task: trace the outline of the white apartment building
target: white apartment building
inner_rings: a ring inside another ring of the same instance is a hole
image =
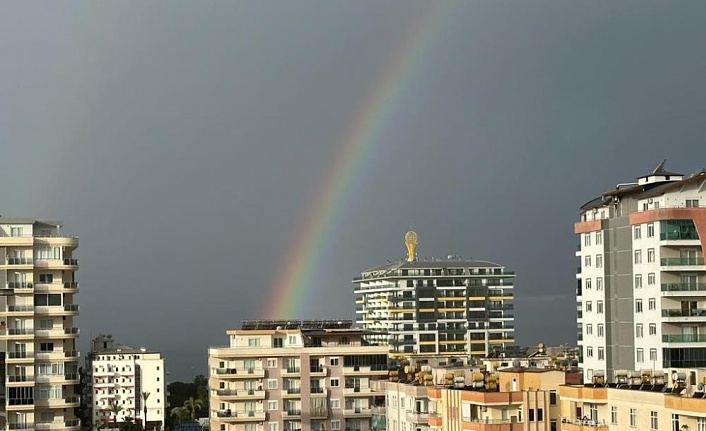
[[[147,351],[143,348],[137,349],[119,344],[109,335],[100,335],[92,341],[92,351],[88,353],[86,360],[86,388],[84,393],[86,404],[90,407],[92,423],[124,422],[128,417],[137,422],[147,423],[147,430],[157,430],[164,429],[166,392],[165,391],[165,374],[164,361],[160,353]],[[116,416],[110,409],[115,405],[120,406],[120,411]]]
[[[0,405],[0,420],[6,429],[79,430],[80,423],[75,411],[79,405],[78,382],[78,367],[79,353],[75,350],[79,330],[74,326],[74,317],[78,315],[78,307],[73,299],[79,288],[74,275],[79,266],[74,254],[78,246],[78,238],[62,234],[60,221],[43,221],[25,218],[0,217],[0,344],[2,363],[0,367]]]
[[[214,431],[292,431],[296,430],[329,431],[370,431],[373,406],[384,405],[384,394],[373,391],[371,382],[387,377],[387,348],[383,346],[368,346],[362,339],[362,331],[351,327],[352,321],[244,321],[242,329],[227,331],[230,342],[228,346],[209,348],[210,428]]]
[[[514,272],[507,270],[503,265],[485,261],[467,260],[453,255],[443,259],[430,258],[421,261],[417,259],[416,248],[417,234],[409,231],[405,237],[408,255],[406,260],[369,269],[353,280],[355,286],[357,323],[372,333],[365,337],[369,342],[389,346],[390,354],[403,356],[414,354],[427,355],[431,354],[450,355],[468,354],[478,358],[486,356],[496,348],[502,349],[514,342]]]
[[[586,381],[591,381],[594,376],[611,376],[619,369],[657,369],[665,371],[706,367],[706,267],[703,254],[706,243],[706,171],[687,176],[666,171],[662,162],[651,172],[628,184],[621,184],[581,207],[579,222],[575,224],[575,233],[580,236],[580,246],[576,254],[580,260],[577,278],[579,341],[583,348],[581,363]]]

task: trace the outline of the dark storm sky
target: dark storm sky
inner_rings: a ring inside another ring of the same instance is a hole
[[[350,280],[362,270],[404,256],[403,234],[411,224],[420,236],[419,256],[459,255],[498,262],[517,272],[516,315],[518,341],[523,344],[575,342],[575,243],[572,227],[579,206],[599,193],[642,174],[667,157],[667,169],[689,173],[706,166],[706,2],[524,1],[439,3],[422,1],[170,2],[127,2],[45,3],[17,1],[0,4],[0,133],[3,161],[0,177],[3,187],[0,215],[64,219],[66,233],[79,235],[82,351],[92,335],[107,331],[124,343],[163,351],[174,379],[205,371],[206,346],[226,343],[225,329],[237,327],[241,319],[258,317],[272,298],[275,283],[301,230],[353,123],[405,42],[441,7],[444,18],[431,30],[400,79],[404,79],[368,156],[379,163],[356,166],[356,195],[341,196],[345,219],[334,220],[335,234],[324,238],[328,252],[316,269],[316,301],[304,306],[305,317],[354,317],[354,297]]]

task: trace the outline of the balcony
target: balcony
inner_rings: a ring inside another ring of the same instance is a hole
[[[347,376],[350,375],[373,375],[388,376],[388,371],[386,363],[385,365],[367,366],[363,366],[343,367],[343,374]],[[415,343],[412,339],[412,344],[416,344]]]
[[[298,375],[302,372],[299,366],[292,366],[290,367],[286,367],[282,369],[282,375]]]
[[[291,387],[282,390],[282,397],[285,398],[300,398],[301,396],[301,388],[291,388]]]
[[[706,322],[706,309],[663,309],[661,314],[664,319],[668,322],[680,323],[697,322]]]
[[[663,335],[661,340],[665,343],[706,343],[706,334],[678,334],[674,335]]]
[[[7,305],[6,313],[8,314],[8,317],[11,316],[32,315],[34,311],[34,305]]]
[[[31,375],[8,375],[6,380],[10,383],[23,382],[30,382],[34,381],[35,376]]]
[[[661,286],[661,291],[663,292],[663,296],[699,296],[706,295],[706,283],[663,283]]]
[[[310,396],[315,397],[319,397],[323,396],[324,397],[328,396],[328,391],[326,388],[320,387],[311,387],[310,390]]]
[[[424,412],[420,411],[408,410],[406,413],[407,421],[412,423],[419,424],[429,424],[429,416],[436,416],[436,413]]]
[[[296,419],[300,418],[302,414],[301,410],[295,409],[288,409],[283,411],[283,417],[287,419]]]
[[[484,420],[475,419],[470,421],[463,420],[463,429],[471,431],[524,431],[524,422],[513,422],[510,420],[497,419],[491,420],[492,419]]]
[[[6,261],[6,265],[30,265],[30,267],[33,263],[33,259],[32,258],[24,257],[7,257]]]
[[[251,411],[245,410],[241,411],[223,410],[218,411],[214,411],[212,415],[219,418],[221,421],[241,423],[244,422],[261,422],[266,420],[266,413],[263,411]]]
[[[79,287],[79,283],[75,282],[65,282],[64,285],[64,289],[78,291]]]
[[[233,368],[218,368],[214,370],[216,375],[225,377],[230,376],[235,376],[237,373],[237,369]]]
[[[34,352],[25,352],[27,351],[20,352],[16,352],[11,351],[7,352],[7,359],[10,360],[29,360],[33,361],[34,356]]]
[[[561,429],[564,431],[609,431],[609,426],[603,421],[599,421],[565,418],[561,418]]]
[[[78,246],[78,237],[72,236],[50,235],[46,236],[34,235],[34,244],[39,245],[44,245],[56,247],[74,247],[74,248]]]
[[[30,422],[26,422],[16,423],[12,422],[8,423],[8,429],[11,430],[30,430],[34,429],[34,425]]]
[[[675,257],[671,258],[660,258],[660,265],[663,267],[662,270],[667,271],[673,270],[678,271],[702,271],[706,270],[704,266],[704,257]]]
[[[265,390],[245,389],[216,389],[216,395],[224,400],[239,399],[265,399]]]
[[[11,289],[19,289],[32,290],[34,286],[32,282],[9,281],[8,281],[8,288]]]
[[[355,407],[351,407],[344,410],[344,417],[348,418],[349,417],[355,418],[356,417],[367,417],[372,415],[372,412],[370,408]]]
[[[310,376],[313,377],[323,377],[327,376],[328,372],[328,368],[327,368],[322,365],[318,365],[320,366],[316,366],[310,367]]]

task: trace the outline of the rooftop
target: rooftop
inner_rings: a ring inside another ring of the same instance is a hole
[[[243,320],[241,326],[241,330],[332,330],[351,329],[353,324],[353,320]]]

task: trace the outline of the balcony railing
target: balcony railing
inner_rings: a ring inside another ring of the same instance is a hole
[[[9,281],[8,282],[8,288],[13,289],[31,289],[33,288],[33,284],[34,283],[30,282]]]
[[[678,309],[662,309],[662,317],[706,317],[706,309],[702,309],[696,308],[698,309],[690,309],[686,310]]]
[[[64,288],[67,289],[78,289],[79,285],[79,283],[77,282],[65,282],[64,284]]]
[[[34,306],[32,305],[8,305],[7,307],[7,311],[10,312],[30,312],[34,310]]]
[[[660,262],[662,266],[687,266],[704,265],[704,257],[675,257],[673,258],[661,258]]]
[[[34,428],[34,424],[30,422],[25,422],[17,423],[9,422],[8,426],[10,430],[17,430],[30,429]]]
[[[674,335],[662,335],[662,342],[668,342],[697,343],[701,343],[706,342],[706,334],[678,334]]]
[[[663,283],[661,286],[661,291],[666,292],[683,292],[698,291],[702,291],[706,292],[706,283]]]
[[[34,262],[32,258],[24,257],[8,257],[7,260],[7,264],[10,265],[30,265]]]
[[[7,353],[8,357],[8,358],[13,359],[32,358],[34,352],[15,352],[11,351]]]
[[[219,375],[226,375],[237,374],[237,370],[234,368],[220,368],[216,369],[216,374]]]
[[[79,310],[79,305],[75,304],[65,304],[64,307],[64,311],[71,312],[78,312]]]
[[[661,232],[660,235],[660,240],[698,240],[699,238],[697,232]]]
[[[296,366],[292,366],[294,367],[286,367],[284,368],[284,372],[289,373],[300,373],[301,371],[300,367]]]
[[[11,382],[23,382],[32,381],[34,380],[34,376],[20,375],[9,375],[8,377],[8,381]]]
[[[79,328],[75,327],[68,327],[70,328],[65,328],[64,333],[70,335],[75,335],[80,333]]]

